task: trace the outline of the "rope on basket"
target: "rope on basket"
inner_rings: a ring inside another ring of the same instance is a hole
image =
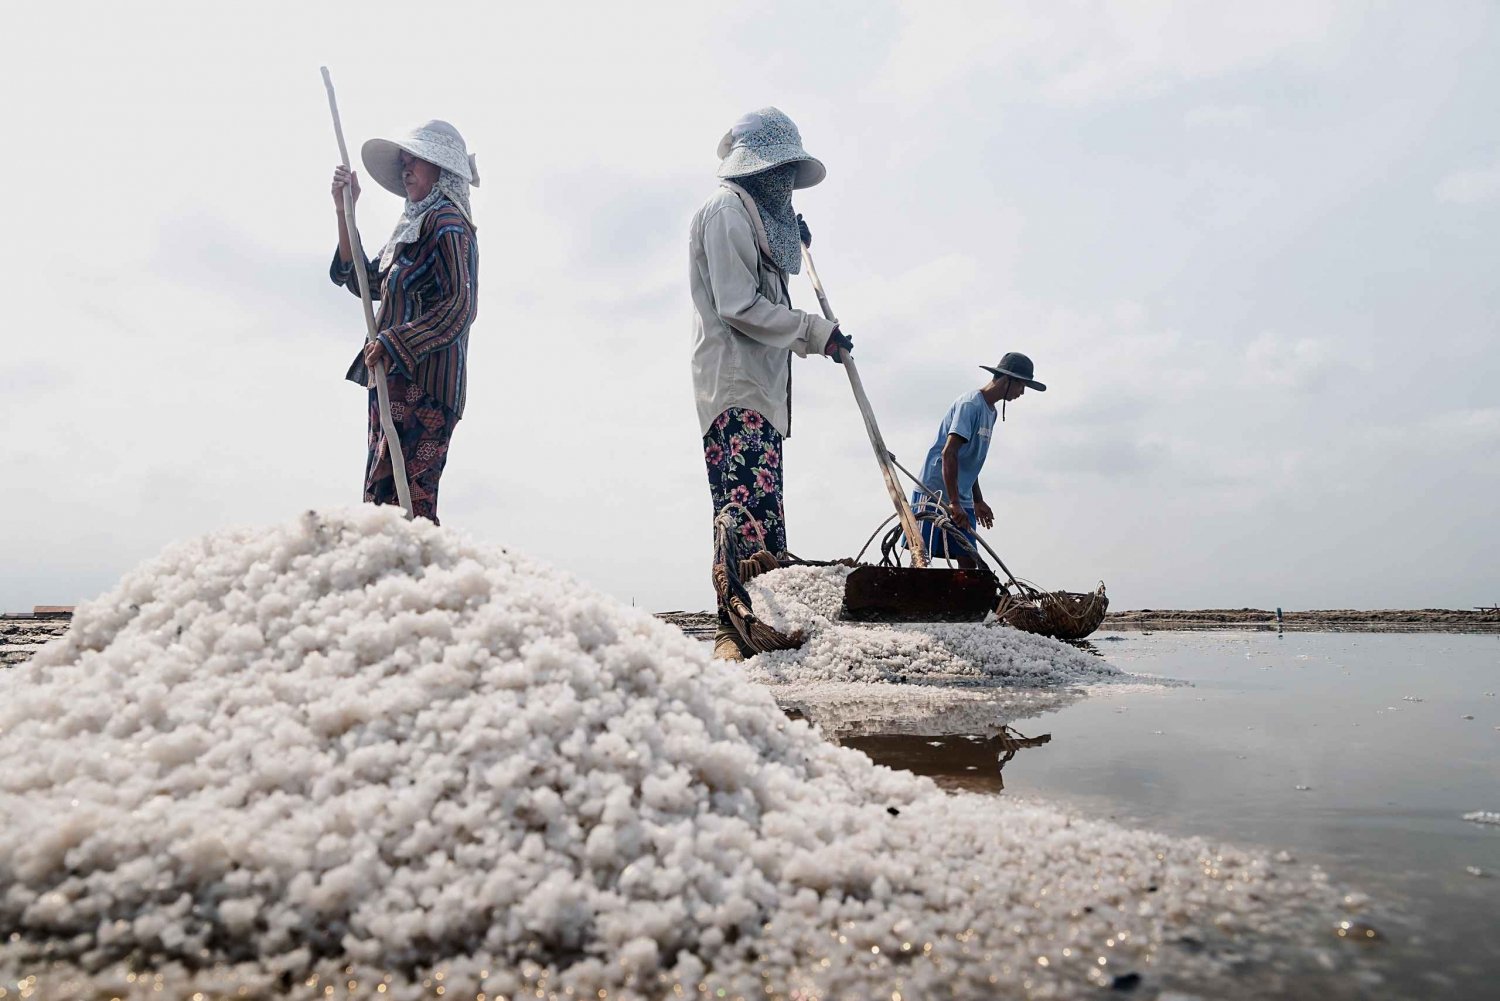
[[[756,653],[800,648],[805,641],[805,635],[799,630],[788,636],[763,621],[754,613],[752,600],[743,582],[780,567],[779,559],[763,547],[745,560],[736,559],[734,510],[755,526],[759,538],[764,539],[765,533],[758,520],[741,504],[732,501],[720,509],[715,519],[716,552],[712,575],[718,599],[744,645]]]
[[[1064,640],[1082,639],[1099,627],[1107,612],[1109,604],[1104,582],[1092,593],[1042,590],[1032,582],[1015,576],[976,531],[973,537],[992,558],[1010,583],[999,583],[1000,600],[995,611],[997,619],[1017,629]],[[933,521],[938,531],[949,531],[952,527],[939,497],[891,455],[891,463],[912,481],[925,499],[915,512],[918,521]],[[894,563],[900,536],[899,528],[888,533],[882,544],[882,564]],[[953,531],[948,539],[966,550],[978,567],[985,567],[984,561],[961,533]]]
[[[1082,638],[1093,632],[1103,621],[1109,604],[1105,586],[1102,580],[1097,589],[1088,594],[1062,591],[1045,592],[1031,588],[1018,594],[1002,593],[996,612],[997,618],[1016,628],[1065,640]]]

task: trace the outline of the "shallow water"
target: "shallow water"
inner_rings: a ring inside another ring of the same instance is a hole
[[[1052,734],[1044,746],[1022,748],[1002,767],[994,727],[959,732],[841,737],[883,763],[935,776],[948,785],[1061,801],[1084,813],[1153,829],[1287,851],[1299,861],[1322,865],[1338,883],[1365,891],[1373,899],[1370,920],[1384,938],[1367,947],[1387,979],[1372,997],[1493,997],[1500,974],[1500,828],[1462,821],[1466,812],[1500,810],[1500,694],[1500,656],[1500,635],[1133,631],[1099,634],[1093,646],[1121,670],[1188,680],[1193,687],[1094,689],[1089,697],[1040,716],[1008,715],[1004,720],[1029,737]]]

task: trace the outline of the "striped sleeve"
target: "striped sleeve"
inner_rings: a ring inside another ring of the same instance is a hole
[[[473,268],[475,258],[472,232],[459,213],[450,211],[438,214],[431,240],[431,259],[418,264],[414,270],[431,266],[440,294],[422,313],[407,322],[392,326],[381,333],[381,338],[405,372],[413,373],[422,359],[449,346],[459,339],[472,323],[476,310]]]
[[[336,248],[330,267],[329,275],[332,283],[346,288],[357,297],[361,295],[358,281],[354,273],[353,262],[343,263],[340,259],[339,252]],[[382,276],[376,263],[367,261],[366,268],[371,297],[375,300],[381,299],[382,285]]]

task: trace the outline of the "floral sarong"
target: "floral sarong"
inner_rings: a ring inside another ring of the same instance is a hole
[[[435,397],[423,391],[421,386],[392,371],[387,380],[393,421],[399,439],[412,498],[414,517],[424,517],[438,524],[437,505],[439,482],[446,461],[449,445],[457,420]],[[387,443],[381,426],[377,392],[369,390],[369,420],[367,464],[364,487],[364,502],[378,504],[399,504]]]
[[[782,436],[760,412],[744,408],[731,408],[717,417],[704,437],[704,455],[715,517],[727,502],[741,503],[755,518],[755,522],[736,514],[736,549],[738,559],[745,559],[763,547],[780,556],[787,548],[783,496]]]

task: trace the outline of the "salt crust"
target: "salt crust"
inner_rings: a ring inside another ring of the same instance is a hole
[[[1084,697],[1084,691],[1064,688],[1032,688],[1004,689],[986,685],[953,686],[922,683],[895,685],[884,683],[820,681],[767,686],[781,707],[805,717],[830,738],[867,734],[937,736],[955,734],[993,736],[1009,724],[1060,710]]]
[[[759,576],[748,583],[756,613],[783,632],[802,631],[808,637],[801,649],[763,653],[747,661],[747,676],[769,684],[806,683],[821,681],[899,682],[934,680],[964,680],[1041,688],[1142,682],[1148,679],[1127,674],[1067,644],[993,622],[877,626],[837,622],[849,567],[793,566]]]
[[[26,665],[0,674],[0,929],[0,980],[36,975],[30,996],[325,996],[418,997],[508,996],[525,989],[598,997],[739,996],[891,997],[1089,996],[1113,974],[1137,971],[1158,986],[1212,983],[1229,962],[1294,964],[1310,951],[1287,943],[1332,920],[1333,893],[1317,870],[1276,867],[1264,856],[1073,818],[1043,805],[941,792],[929,781],[874,765],[785,717],[765,689],[710,661],[705,646],[518,554],[475,545],[456,533],[371,507],[315,514],[269,529],[220,533],[173,547],[76,612],[72,630]]]
[[[1500,812],[1480,811],[1476,811],[1464,815],[1462,819],[1466,821],[1479,824],[1500,825]]]

